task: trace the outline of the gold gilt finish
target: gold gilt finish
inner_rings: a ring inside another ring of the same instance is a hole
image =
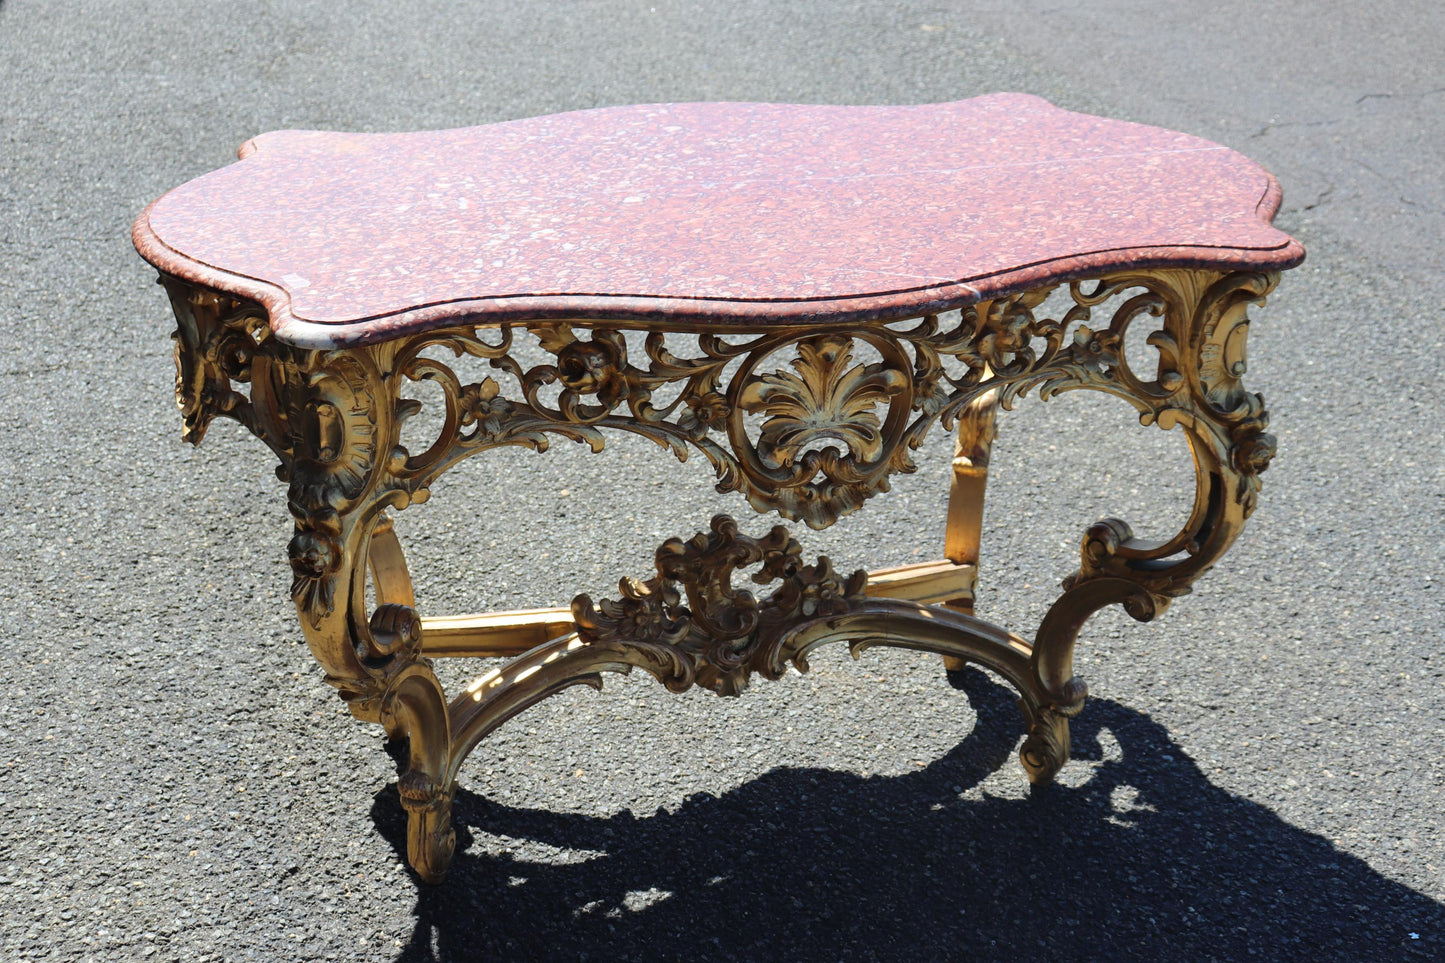
[[[1087,688],[1071,671],[1075,638],[1091,613],[1117,602],[1140,621],[1155,617],[1225,553],[1255,506],[1260,478],[1274,451],[1262,398],[1243,389],[1248,305],[1262,302],[1277,274],[1142,269],[1067,285],[1069,304],[1059,319],[1041,314],[1053,286],[909,321],[737,328],[729,337],[680,325],[553,322],[495,328],[448,327],[369,346],[330,350],[297,349],[272,339],[261,307],[164,278],[177,314],[177,393],[187,440],[197,443],[218,414],[240,421],[276,452],[296,526],[290,544],[292,591],[308,646],[354,714],[408,743],[399,789],[409,816],[408,859],[423,880],[441,880],[453,852],[450,809],[459,768],[471,749],[507,719],[563,688],[640,666],[677,692],[695,684],[736,695],[754,673],[775,679],[826,641],[913,648],[992,668],[1018,689],[1028,728],[1020,757],[1032,781],[1048,781],[1069,758],[1068,719],[1082,709]],[[781,526],[755,539],[724,515],[691,540],[671,539],[658,548],[654,577],[622,580],[619,599],[576,598],[569,609],[421,619],[402,551],[387,514],[423,501],[442,472],[472,454],[509,444],[544,450],[555,435],[601,449],[608,429],[640,433],[683,459],[696,450],[714,466],[720,491],[740,491],[754,508],[822,529],[888,487],[892,473],[914,471],[913,454],[934,423],[958,431],[943,560],[872,573],[839,574],[825,557],[805,563],[799,544]],[[1080,565],[1029,641],[972,616],[986,470],[996,411],[1034,389],[1043,397],[1078,387],[1105,391],[1134,405],[1142,423],[1183,431],[1195,457],[1197,492],[1186,523],[1167,540],[1140,540],[1117,518],[1095,523],[1084,535]],[[433,672],[430,656],[515,655],[449,701]],[[402,445],[403,423],[423,408],[403,392],[419,382],[440,388],[433,434],[420,451]],[[1123,348],[1133,324],[1147,317],[1156,361],[1148,373],[1132,369]],[[517,332],[531,333],[548,358],[525,366],[513,349]],[[465,382],[456,369],[469,356],[496,372]],[[760,596],[733,584],[747,576]]]

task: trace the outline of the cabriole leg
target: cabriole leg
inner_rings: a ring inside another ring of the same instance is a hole
[[[1045,396],[1064,389],[1089,388],[1120,396],[1137,408],[1141,423],[1184,432],[1193,458],[1196,480],[1195,500],[1185,523],[1171,539],[1137,539],[1126,522],[1110,517],[1090,527],[1083,538],[1080,569],[1064,581],[1064,592],[1047,613],[1036,634],[1031,660],[1033,683],[1045,695],[1039,707],[1026,708],[1030,731],[1019,756],[1032,782],[1048,782],[1069,758],[1068,719],[1081,711],[1088,688],[1073,672],[1073,650],[1081,627],[1094,612],[1117,602],[1136,620],[1150,621],[1190,588],[1231,547],[1256,504],[1261,479],[1275,449],[1262,396],[1243,390],[1248,305],[1261,303],[1277,281],[1277,275],[1165,270],[1108,277],[1089,287],[1071,284],[1075,320],[1088,321],[1090,310],[1124,290],[1143,288],[1115,311],[1106,329],[1095,331],[1080,323],[1072,346],[1048,374],[1020,379],[1003,402],[1036,383]],[[1147,340],[1158,351],[1158,369],[1150,379],[1132,371],[1122,348],[1130,323],[1146,315],[1162,319]]]
[[[425,500],[429,479],[408,470],[410,457],[399,441],[401,421],[415,409],[399,395],[403,379],[394,350],[385,346],[340,352],[296,349],[273,339],[262,307],[163,277],[176,315],[177,400],[185,420],[185,439],[198,444],[215,416],[238,420],[271,448],[281,462],[277,474],[289,484],[288,504],[296,526],[288,550],[294,575],[291,592],[309,649],[356,718],[382,724],[392,738],[406,741],[408,758],[398,786],[409,819],[408,859],[422,879],[437,883],[444,875],[454,847],[449,814],[454,787],[449,774],[451,743],[447,704],[429,662],[421,653],[422,633],[405,559],[386,511]],[[376,595],[374,610],[367,602],[368,567]],[[236,387],[249,385],[249,397]]]
[[[450,816],[455,784],[450,776],[451,742],[447,702],[430,661],[422,655],[422,628],[404,555],[387,512],[425,500],[426,489],[409,483],[404,473],[408,453],[399,444],[400,423],[408,411],[386,351],[304,352],[279,347],[252,365],[253,390],[273,398],[271,434],[285,439],[283,473],[290,485],[289,504],[296,526],[289,550],[294,575],[292,593],[308,646],[355,717],[383,725],[389,737],[408,747],[397,787],[408,816],[408,860],[421,879],[434,883],[443,879],[455,848]],[[375,608],[368,605],[368,573],[374,590]]]

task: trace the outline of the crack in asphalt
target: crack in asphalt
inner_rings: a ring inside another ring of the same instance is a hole
[[[1251,139],[1257,139],[1265,136],[1273,130],[1292,127],[1310,127],[1327,126],[1339,123],[1337,119],[1317,121],[1293,121],[1271,122],[1264,125],[1255,134],[1251,135]]]
[[[1368,93],[1361,96],[1355,101],[1356,106],[1367,100],[1376,99],[1412,98],[1419,99],[1436,94],[1445,93],[1445,87],[1439,87],[1416,94],[1372,93]]]
[[[1420,202],[1412,200],[1402,195],[1398,198],[1402,203],[1428,213],[1438,215],[1444,213],[1442,210]]]
[[[1334,184],[1330,184],[1321,192],[1317,196],[1316,200],[1312,203],[1304,206],[1301,210],[1306,211],[1312,210],[1320,206],[1326,202],[1335,190]]]
[[[1341,122],[1342,118],[1330,118],[1330,119],[1306,121],[1272,121],[1265,124],[1256,132],[1249,139],[1258,139],[1277,129],[1285,128],[1330,126]],[[1368,100],[1379,99],[1420,99],[1445,92],[1445,87],[1438,87],[1414,94],[1379,92],[1366,93],[1358,97],[1353,103],[1358,106]]]

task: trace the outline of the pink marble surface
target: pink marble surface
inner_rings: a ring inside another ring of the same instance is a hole
[[[1303,247],[1268,223],[1279,206],[1280,189],[1267,172],[1240,154],[1194,136],[1064,111],[1028,94],[1000,94],[954,103],[890,108],[722,103],[645,105],[576,112],[456,130],[391,135],[279,130],[243,144],[239,162],[185,184],[154,202],[137,220],[132,236],[140,253],[163,272],[263,302],[279,338],[308,347],[364,343],[460,320],[482,323],[553,317],[659,320],[688,325],[853,320],[941,310],[1025,286],[1132,265],[1280,269],[1300,263]]]

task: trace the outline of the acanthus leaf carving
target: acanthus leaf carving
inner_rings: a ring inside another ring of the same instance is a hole
[[[907,374],[880,364],[848,366],[852,358],[852,338],[830,335],[801,341],[798,345],[798,357],[790,363],[796,372],[770,372],[744,386],[739,403],[746,412],[765,414],[757,448],[762,462],[773,469],[794,463],[802,450],[829,438],[844,442],[854,459],[877,462],[882,448],[881,421],[875,409],[907,388]],[[825,456],[813,453],[815,463]]]
[[[234,388],[232,384],[250,382],[252,361],[260,351],[259,344],[268,334],[264,313],[254,306],[214,292],[171,284],[166,284],[179,325],[173,334],[176,371],[175,396],[183,418],[183,439],[199,446],[215,416],[227,416],[254,430],[252,406],[246,395]]]

